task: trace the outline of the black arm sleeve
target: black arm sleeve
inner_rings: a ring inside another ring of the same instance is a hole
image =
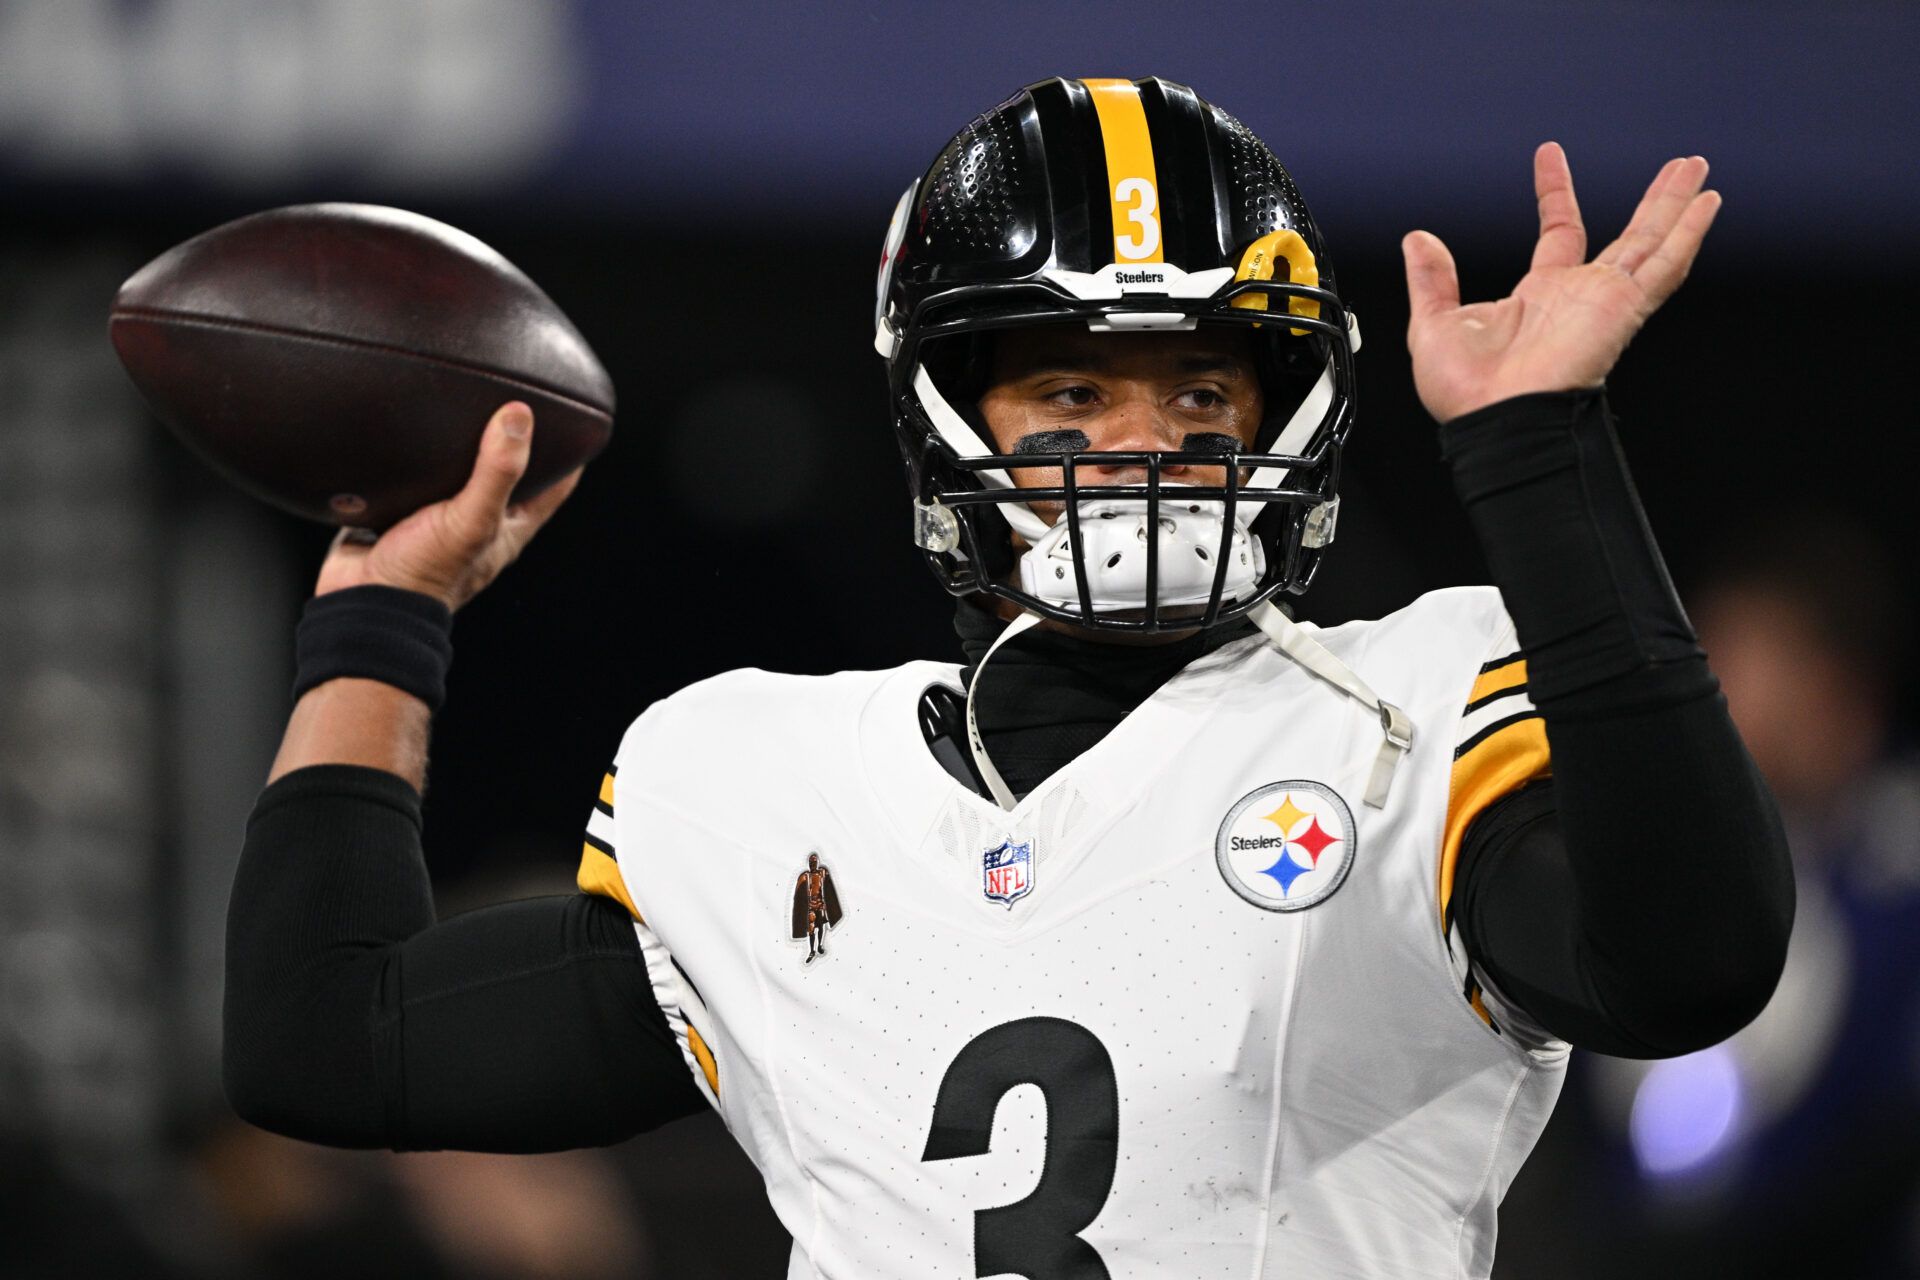
[[[1783,964],[1795,901],[1790,862],[1776,807],[1740,739],[1668,579],[1619,451],[1601,391],[1519,396],[1443,426],[1442,445],[1527,657],[1529,693],[1546,722],[1554,780],[1493,805],[1472,823],[1456,873],[1454,910],[1471,958],[1496,991],[1556,1035],[1580,1046],[1622,1056],[1657,1057],[1693,1051],[1728,1036],[1756,1015],[1770,997]]]
[[[612,1143],[705,1106],[653,996],[630,919],[618,902],[585,895],[540,898],[477,911],[436,923],[421,847],[419,797],[402,779],[379,770],[321,765],[289,774],[263,791],[250,822],[229,908],[222,1068],[229,1100],[243,1119],[291,1137],[342,1146],[530,1152]]]

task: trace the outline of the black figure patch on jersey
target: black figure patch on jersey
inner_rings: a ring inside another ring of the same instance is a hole
[[[1326,900],[1340,887],[1352,865],[1357,843],[1354,819],[1345,801],[1331,788],[1316,781],[1297,779],[1267,784],[1246,795],[1229,810],[1216,836],[1216,862],[1225,881],[1244,900],[1268,910],[1287,912],[1308,909]]]
[[[830,870],[821,862],[818,853],[809,853],[807,868],[799,873],[794,888],[792,901],[791,938],[796,939],[806,938],[809,948],[806,964],[826,954],[826,936],[830,929],[839,925],[844,914]]]

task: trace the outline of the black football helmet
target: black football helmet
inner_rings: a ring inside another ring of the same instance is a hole
[[[1277,594],[1304,591],[1334,530],[1339,457],[1354,415],[1352,359],[1359,331],[1336,292],[1330,260],[1300,193],[1273,153],[1239,121],[1180,85],[1156,78],[1135,81],[1057,79],[1029,86],[959,132],[898,201],[879,274],[875,345],[888,362],[895,427],[908,469],[917,544],[948,591],[1004,597],[1035,613],[1088,627],[1141,632],[1206,626],[1241,616]],[[1251,452],[996,454],[975,404],[985,389],[985,334],[1058,322],[1115,332],[1236,325],[1253,332],[1268,412]],[[1144,483],[1105,487],[1077,483],[1078,469],[1096,466],[1144,468]],[[1162,481],[1162,467],[1225,465],[1225,482],[1208,488]],[[1060,469],[1058,488],[1013,488],[1018,468]],[[1063,514],[1050,526],[1027,503],[1062,503]]]

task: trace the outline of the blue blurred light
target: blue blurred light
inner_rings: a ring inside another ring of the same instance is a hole
[[[1635,1093],[1629,1124],[1630,1142],[1641,1170],[1652,1178],[1668,1178],[1694,1172],[1727,1153],[1738,1133],[1746,1099],[1737,1062],[1728,1047],[1724,1045],[1652,1065]]]

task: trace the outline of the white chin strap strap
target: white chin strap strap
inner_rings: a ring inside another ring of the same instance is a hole
[[[966,704],[966,724],[969,746],[976,769],[996,802],[1002,809],[1012,810],[1018,802],[989,757],[978,728],[975,707],[975,694],[987,663],[1002,645],[1042,621],[1041,614],[1024,612],[1004,629],[976,667],[968,689]]]
[[[1247,615],[1281,653],[1345,695],[1363,704],[1378,716],[1383,736],[1369,773],[1362,801],[1367,807],[1380,808],[1386,805],[1396,767],[1412,746],[1414,726],[1403,710],[1380,699],[1356,673],[1268,600],[1255,608]],[[1001,646],[1043,620],[1037,613],[1025,612],[1005,628],[976,667],[966,695],[966,725],[969,745],[975,767],[997,804],[1003,809],[1012,810],[1018,802],[989,757],[978,728],[975,709],[977,689],[987,663]]]
[[[1380,699],[1360,677],[1270,601],[1265,601],[1249,612],[1249,618],[1284,655],[1377,714],[1384,735],[1368,777],[1362,803],[1369,807],[1382,808],[1387,800],[1396,766],[1412,746],[1414,727],[1409,717],[1398,707]]]

